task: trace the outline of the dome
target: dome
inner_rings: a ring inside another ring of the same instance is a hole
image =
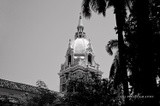
[[[88,48],[89,41],[87,39],[83,38],[77,38],[74,42],[73,40],[72,47],[75,54],[84,54],[85,53],[87,48]]]

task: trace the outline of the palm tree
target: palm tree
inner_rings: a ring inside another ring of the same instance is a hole
[[[139,79],[138,75],[137,70],[138,69],[135,61],[137,56],[134,49],[135,45],[132,42],[133,42],[133,38],[129,38],[128,37],[133,37],[131,36],[127,36],[127,37],[125,40],[126,43],[124,47],[125,49],[126,63],[126,67],[127,73],[129,73],[127,77],[128,78],[128,82],[130,86],[130,91],[129,96],[132,92],[132,94],[136,95],[138,94],[137,89],[138,91],[138,84],[139,84],[137,80],[138,79]],[[117,50],[115,54],[113,62],[110,69],[110,73],[109,78],[114,82],[114,86],[119,84],[119,80],[121,77],[119,72],[118,74],[118,69],[119,54],[118,56],[119,51]],[[118,47],[118,40],[110,40],[106,46],[106,50],[109,55],[113,55],[113,49],[117,49]],[[130,40],[130,39],[132,39],[132,41],[131,43]]]
[[[119,63],[118,74],[119,72],[121,76],[122,74],[121,81],[123,83],[124,91],[124,95],[127,96],[128,94],[128,89],[127,76],[127,72],[125,68],[125,63],[124,52],[123,54],[124,50],[124,45],[123,30],[124,30],[123,28],[125,23],[126,13],[126,4],[129,2],[125,2],[128,0],[83,0],[83,5],[82,3],[84,17],[85,16],[90,18],[91,14],[91,9],[95,12],[102,13],[105,17],[106,8],[107,8],[111,6],[115,7],[114,8],[114,10],[116,21],[117,30],[118,38],[118,42],[119,58]],[[127,99],[126,97],[126,104],[128,100]]]
[[[130,23],[134,23],[136,26],[132,25],[127,27],[134,29],[132,30],[130,30],[129,33],[132,37],[132,38],[127,35],[128,38],[133,40],[129,43],[132,43],[132,47],[134,45],[136,49],[136,57],[134,57],[134,62],[132,62],[132,81],[134,85],[136,92],[138,92],[142,94],[143,95],[151,95],[155,98],[157,86],[156,88],[156,75],[157,70],[154,68],[156,63],[155,64],[155,60],[159,60],[157,58],[153,57],[153,48],[155,48],[155,40],[153,43],[153,29],[155,34],[156,31],[154,30],[157,29],[157,26],[152,27],[152,25],[155,25],[158,23],[155,24],[155,19],[154,21],[150,21],[156,18],[154,17],[156,16],[150,16],[154,13],[158,13],[155,10],[153,11],[150,10],[151,6],[155,8],[155,5],[154,5],[147,0],[148,1],[140,0],[135,0],[133,7],[133,11],[134,13],[132,14],[134,19],[133,20],[132,18]],[[150,102],[152,104],[157,102],[153,102],[151,98],[149,101],[147,100],[144,102],[148,103]],[[148,47],[153,47],[149,49],[148,48]],[[154,62],[153,64],[153,60],[154,58]],[[135,64],[137,65],[135,68]],[[136,45],[134,44],[136,42]],[[134,35],[134,39],[133,37]],[[134,43],[132,42],[134,41]],[[156,20],[157,22],[157,19]]]
[[[128,50],[130,51],[129,56],[131,58],[127,64],[130,62],[131,66],[129,66],[129,70],[130,70],[132,74],[130,78],[130,82],[134,88],[135,92],[134,91],[135,94],[140,93],[143,95],[153,95],[154,97],[154,99],[147,99],[143,102],[145,103],[155,104],[158,102],[156,100],[155,102],[157,89],[156,84],[156,76],[159,76],[159,64],[158,66],[159,59],[158,55],[157,50],[159,50],[159,45],[158,47],[159,41],[159,37],[157,36],[158,32],[157,34],[155,30],[160,27],[159,26],[157,22],[158,21],[159,23],[159,18],[156,19],[155,17],[160,16],[157,14],[159,11],[159,7],[157,7],[154,5],[151,7],[158,8],[158,12],[149,10],[149,2],[147,1],[141,1],[135,0],[134,6],[133,9],[134,9],[133,14],[132,13],[134,19],[131,19],[130,23],[134,22],[135,25],[131,25],[127,26],[127,28],[131,28],[133,29],[127,29],[127,35],[125,31],[125,36],[127,40],[127,41],[133,46],[128,48],[134,50]],[[115,68],[117,68],[117,64],[116,63],[117,59],[114,59],[114,61],[111,68],[110,76],[115,77]],[[152,28],[151,23],[151,19],[153,20],[152,23],[154,25]],[[154,31],[154,36],[155,38],[153,39],[153,29]],[[152,48],[148,49],[148,47],[152,47],[155,49],[153,50]],[[152,16],[150,15],[154,13],[157,13]],[[154,58],[154,64],[153,62],[152,58],[153,60]],[[153,40],[155,41],[153,43],[152,39]],[[135,53],[131,53],[131,51],[133,52]],[[154,55],[152,54],[154,51]],[[155,18],[156,20],[156,22],[155,23]],[[141,8],[141,10],[138,9]],[[127,61],[129,60],[127,59],[126,59]],[[144,7],[141,6],[143,5]],[[159,33],[159,28],[158,31]],[[155,46],[156,44],[156,48]]]
[[[114,83],[114,87],[120,84],[120,80],[122,76],[123,77],[119,71],[118,72],[119,64],[119,50],[117,50],[114,56],[114,59],[110,69],[110,73],[109,77],[111,81],[112,80]],[[129,53],[133,51],[131,47],[129,46],[124,45],[125,51],[124,55],[126,56],[125,62],[126,62],[125,66],[128,74],[129,71],[129,73],[133,73],[130,67],[132,66],[131,64],[132,60],[131,62],[132,58],[133,58],[131,53]],[[111,50],[119,48],[118,47],[118,40],[116,39],[114,40],[110,40],[106,46],[106,50],[109,55],[113,55],[113,51]],[[127,79],[129,79],[129,78],[131,76],[127,75]],[[130,80],[128,80],[129,85],[131,83]],[[126,40],[125,38],[125,42],[127,42]],[[132,78],[131,80],[133,80]]]
[[[117,72],[119,60],[118,51],[119,50],[117,50],[115,55],[114,58],[112,65],[111,65],[109,78],[110,80],[114,80],[114,86],[119,84],[116,83],[118,82],[117,81],[121,80],[120,79],[116,77],[120,77],[116,75],[120,73]],[[118,48],[118,40],[116,39],[114,40],[110,40],[106,46],[106,50],[109,55],[113,55],[113,53],[112,49],[115,49],[113,48],[117,49]]]
[[[138,46],[137,50],[139,54],[138,58],[140,70],[140,75],[141,77],[140,82],[142,90],[142,94],[145,95],[155,95],[156,88],[156,84],[155,73],[153,67],[153,52],[152,48],[148,49],[148,47],[154,47],[153,44],[153,35],[151,23],[149,18],[150,16],[150,11],[149,7],[150,3],[150,0],[136,0],[135,3],[134,10],[135,8],[135,14],[137,22],[137,33],[136,35]],[[154,102],[152,101],[146,101],[149,103]]]

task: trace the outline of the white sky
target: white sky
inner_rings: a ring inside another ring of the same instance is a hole
[[[77,30],[78,21],[81,4],[82,0],[0,0],[0,78],[13,81],[18,82],[35,85],[37,80],[43,80],[51,90],[59,91],[59,78],[58,73],[60,70],[60,66],[65,60],[65,55],[67,50],[69,39],[74,40],[74,35]],[[83,19],[84,29],[86,33],[88,39],[91,39],[91,42],[95,56],[95,60],[100,66],[102,72],[104,72],[103,77],[108,77],[109,71],[113,58],[107,54],[105,50],[105,46],[109,40],[113,39],[117,37],[114,30],[115,24],[113,10],[112,8],[107,10],[106,17],[104,17],[101,15],[93,14],[91,19]]]

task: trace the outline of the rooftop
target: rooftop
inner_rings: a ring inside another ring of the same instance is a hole
[[[16,90],[23,91],[36,94],[39,93],[39,88],[35,86],[25,84],[21,83],[19,83],[7,80],[1,79],[0,80],[0,87],[2,88],[6,88]]]

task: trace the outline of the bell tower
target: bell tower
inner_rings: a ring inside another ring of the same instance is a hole
[[[60,81],[60,92],[64,92],[67,91],[67,84],[68,80],[74,77],[79,78],[86,74],[87,73],[92,72],[96,74],[100,77],[102,76],[102,73],[99,68],[99,64],[96,63],[94,59],[95,55],[94,55],[91,43],[91,41],[87,39],[86,35],[84,31],[84,27],[82,21],[82,15],[80,12],[79,20],[77,28],[77,32],[75,34],[75,38],[72,42],[70,38],[69,42],[68,47],[65,58],[65,61],[62,65],[61,63],[61,68],[59,73]]]

